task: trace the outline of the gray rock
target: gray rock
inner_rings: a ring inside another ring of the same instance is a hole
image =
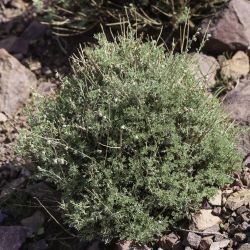
[[[242,242],[247,238],[246,234],[242,233],[237,233],[234,235],[234,239],[238,242]]]
[[[232,120],[235,120],[242,123],[246,124],[250,124],[250,81],[248,80],[242,80],[237,84],[236,88],[229,92],[225,97],[223,101],[223,105],[225,109],[229,114]]]
[[[48,95],[52,93],[56,90],[57,86],[54,84],[50,82],[39,82],[38,87],[37,89],[39,94],[46,95]]]
[[[225,239],[225,237],[223,237],[223,235],[216,234],[214,238],[215,243],[216,242],[219,242]]]
[[[228,246],[230,242],[230,240],[226,239],[223,240],[218,242],[213,242],[211,245],[209,250],[220,250],[222,247],[222,249]]]
[[[222,211],[221,207],[214,207],[212,211],[212,214],[216,216],[219,216],[221,213],[221,209]]]
[[[192,232],[189,232],[186,239],[187,246],[189,246],[195,249],[198,249],[199,246],[202,238],[201,237],[201,236]]]
[[[228,93],[225,97],[223,101],[223,106],[225,110],[229,115],[231,119],[241,124],[248,125],[250,125],[250,80],[241,80],[233,90]],[[239,144],[239,149],[242,153],[245,158],[246,156],[245,165],[249,164],[247,162],[248,158],[246,157],[250,155],[250,132],[246,130],[246,132],[242,137]]]
[[[1,226],[0,229],[0,249],[3,250],[19,250],[24,242],[25,242],[26,238],[29,237],[29,233],[27,229],[27,228],[20,226]]]
[[[250,229],[250,224],[244,221],[241,225],[241,230],[246,231]]]
[[[236,250],[249,250],[250,248],[250,243],[247,243],[242,245]]]
[[[204,230],[203,233],[210,233],[213,232],[211,233],[218,232],[220,231],[220,227],[219,224],[217,224]]]
[[[201,26],[203,35],[207,31],[211,36],[210,40],[206,43],[205,48],[208,51],[212,53],[220,53],[231,50],[233,51],[242,50],[247,50],[250,44],[250,25],[249,27],[250,19],[250,2],[247,0],[231,0],[224,9],[220,11],[215,15],[204,20],[203,21]]]
[[[39,210],[34,213],[34,214],[29,217],[25,218],[26,219],[21,220],[21,224],[26,227],[29,228],[31,233],[36,233],[43,224],[44,224],[45,218],[44,214],[40,211]]]
[[[216,82],[215,78],[218,70],[220,69],[220,66],[216,59],[214,57],[210,56],[200,53],[196,53],[192,54],[193,65],[191,67],[192,70],[196,79],[204,82],[207,88],[213,88]]]
[[[26,102],[29,97],[32,90],[36,87],[37,81],[35,75],[21,64],[12,56],[8,52],[3,49],[0,49],[0,108],[0,112],[3,112],[9,116],[13,116],[22,105]]]

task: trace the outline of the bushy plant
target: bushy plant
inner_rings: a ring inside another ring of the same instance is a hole
[[[62,191],[62,207],[65,211],[67,222],[81,232],[85,238],[98,237],[107,241],[115,238],[124,239],[134,239],[142,242],[146,242],[161,234],[171,225],[188,216],[198,208],[204,198],[212,195],[215,189],[231,181],[230,174],[241,167],[241,159],[235,148],[238,131],[230,122],[216,99],[208,97],[202,83],[196,81],[189,69],[190,62],[186,54],[164,53],[163,47],[157,46],[155,41],[143,42],[132,32],[115,38],[115,42],[108,42],[104,35],[97,35],[99,44],[94,47],[81,50],[79,56],[72,59],[74,74],[64,79],[57,95],[51,98],[44,98],[29,117],[30,130],[26,130],[21,134],[16,152],[26,160],[30,159],[39,166],[39,176],[53,183]]]
[[[191,22],[195,22],[205,16],[213,14],[217,9],[225,4],[228,0],[200,0],[202,1],[190,0],[139,0],[135,1],[131,0],[122,1],[112,0],[109,1],[105,0],[51,0],[47,12],[47,17],[54,28],[56,33],[62,35],[71,35],[78,34],[87,30],[96,24],[100,23],[114,26],[115,24],[119,26],[121,19],[128,17],[142,27],[146,26],[160,29],[162,27],[167,28],[170,30],[175,30],[189,18]],[[37,6],[41,6],[42,0],[35,0]]]

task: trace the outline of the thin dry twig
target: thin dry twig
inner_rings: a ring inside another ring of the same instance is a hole
[[[61,225],[62,224],[58,222],[58,221],[49,211],[42,203],[37,197],[33,197],[39,204],[47,213],[56,223],[57,224],[58,224],[61,229],[65,232],[71,236],[75,238],[81,238],[81,236],[78,236],[70,232]]]
[[[199,231],[191,230],[181,228],[173,227],[174,230],[178,231],[191,232],[196,234],[207,235],[217,235],[222,236],[222,237],[227,239],[229,237],[226,235],[224,235],[218,232],[211,231],[207,232],[203,232]]]

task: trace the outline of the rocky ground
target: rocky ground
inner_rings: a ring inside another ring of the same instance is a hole
[[[60,214],[57,208],[59,195],[52,187],[45,183],[32,180],[32,169],[28,171],[25,167],[14,167],[12,148],[21,128],[26,126],[25,117],[19,112],[23,104],[32,101],[31,95],[34,91],[44,95],[53,93],[59,85],[58,76],[66,74],[70,71],[67,57],[72,53],[73,49],[66,40],[52,35],[50,29],[39,21],[30,2],[22,0],[2,0],[0,4],[0,167],[0,249],[7,250],[27,249],[31,250],[60,249],[98,250],[111,248],[98,241],[88,242],[80,241],[74,232],[61,223]],[[208,92],[218,95],[224,108],[240,126],[248,127],[250,123],[250,73],[249,59],[250,37],[250,2],[246,0],[231,0],[224,9],[217,13],[212,19],[204,19],[201,25],[201,35],[207,30],[207,23],[211,21],[208,30],[211,37],[201,53],[194,53],[190,55],[196,59],[197,65],[192,66],[196,79],[205,78]],[[240,142],[239,149],[243,154],[244,170],[234,174],[235,182],[219,190],[214,198],[204,202],[200,211],[193,216],[192,220],[188,225],[175,227],[159,240],[156,246],[141,246],[133,242],[119,242],[112,247],[117,250],[140,250],[159,249],[190,250],[194,249],[207,250],[231,249],[246,250],[250,249],[250,132],[246,130],[245,134]]]

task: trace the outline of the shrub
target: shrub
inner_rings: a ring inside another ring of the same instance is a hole
[[[196,22],[205,16],[213,14],[219,8],[229,0],[200,0],[202,1],[190,0],[139,0],[135,1],[131,0],[121,1],[113,0],[109,1],[103,0],[52,0],[47,11],[47,18],[49,19],[57,34],[66,35],[74,35],[86,31],[94,25],[99,23],[115,25],[113,24],[115,23],[119,26],[122,17],[123,18],[129,16],[130,21],[135,20],[140,27],[151,27],[159,29],[162,27],[167,28],[171,31],[177,29],[179,25],[185,23],[188,17],[190,17],[191,22]],[[36,5],[41,6],[42,0],[36,0]]]
[[[155,41],[143,42],[134,33],[130,34],[118,36],[114,42],[108,42],[104,35],[97,35],[99,45],[81,51],[79,56],[72,59],[74,74],[64,79],[60,90],[56,97],[43,99],[36,108],[35,115],[31,114],[29,118],[30,130],[24,131],[20,137],[17,151],[25,160],[32,159],[39,167],[39,176],[55,184],[62,193],[62,205],[67,221],[87,238],[98,237],[107,241],[114,238],[133,239],[143,242],[149,241],[160,235],[171,225],[186,217],[198,209],[203,199],[212,195],[217,187],[231,181],[230,174],[241,167],[241,157],[236,153],[235,144],[239,132],[228,120],[217,100],[208,96],[201,83],[195,80],[189,69],[190,62],[186,54],[164,53],[163,47],[157,46]]]

